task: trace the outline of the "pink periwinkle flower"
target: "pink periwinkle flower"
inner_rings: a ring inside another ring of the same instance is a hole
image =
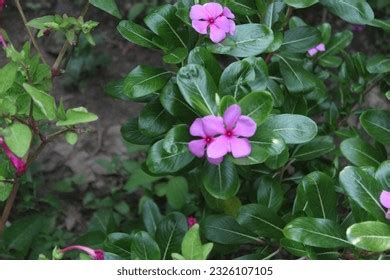
[[[76,250],[81,251],[89,255],[92,260],[104,260],[105,258],[105,254],[103,250],[95,250],[91,248],[85,246],[77,245],[73,245],[71,246],[70,246],[60,250],[63,254],[64,253],[71,251],[75,251]]]
[[[248,138],[253,136],[256,132],[257,126],[254,120],[247,116],[242,116],[240,106],[235,104],[230,106],[225,112],[223,117],[217,116],[208,116],[196,119],[190,127],[190,134],[193,136],[201,137],[201,139],[191,141],[189,144],[189,148],[190,152],[201,159],[206,154],[208,161],[213,164],[220,164],[226,154],[231,153],[234,158],[240,158],[247,157],[251,152],[251,146]]]
[[[14,155],[7,145],[2,137],[0,137],[0,145],[16,170],[16,172],[18,175],[22,175],[26,172],[27,168],[27,166],[26,162]]]
[[[189,216],[187,219],[187,223],[189,228],[190,228],[196,224],[198,223],[196,218],[193,216]]]
[[[390,192],[388,191],[383,191],[380,196],[380,201],[383,206],[383,207],[387,208],[388,212],[387,210],[386,218],[390,220]]]
[[[2,11],[5,5],[5,0],[0,0],[0,13]]]
[[[233,35],[235,34],[236,26],[234,20],[235,16],[228,7],[223,7],[218,3],[211,2],[203,5],[199,5],[199,4],[192,6],[190,13],[190,17],[192,21],[192,25],[195,30],[199,33],[204,35],[208,34],[208,29],[210,32],[210,38],[214,43],[218,43],[222,41],[226,38],[227,34]]]
[[[309,49],[308,52],[309,56],[313,57],[315,55],[319,52],[323,52],[326,51],[326,48],[324,44],[322,43],[319,44],[313,48]]]

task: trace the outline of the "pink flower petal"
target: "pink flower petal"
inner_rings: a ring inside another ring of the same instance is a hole
[[[201,118],[197,118],[192,124],[190,128],[190,133],[192,136],[205,137],[206,137],[206,135],[203,128],[203,123]]]
[[[249,156],[251,152],[251,146],[248,139],[244,138],[242,138],[232,137],[231,139],[230,137],[230,142],[232,154],[234,158],[241,158]]]
[[[222,163],[224,158],[222,157],[220,158],[215,159],[209,158],[208,159],[209,163],[213,164],[214,165],[218,165]]]
[[[204,35],[208,33],[208,29],[209,23],[208,21],[194,20],[192,22],[192,27],[199,33]]]
[[[223,15],[230,19],[234,19],[235,17],[235,16],[228,7],[224,7],[223,11]]]
[[[308,52],[309,56],[313,57],[318,51],[316,48],[312,48],[308,50]]]
[[[216,19],[214,23],[218,28],[222,30],[226,33],[229,33],[230,31],[230,20],[225,17],[226,16],[221,16]]]
[[[324,44],[322,43],[318,45],[317,44],[316,48],[318,51],[323,52],[327,49],[326,48]]]
[[[203,157],[205,153],[206,141],[203,139],[199,139],[201,140],[194,140],[190,142],[189,141],[188,147],[191,153],[197,157],[201,158],[202,157]]]
[[[237,122],[241,115],[241,109],[239,105],[235,104],[230,106],[226,109],[226,110],[223,117],[225,125],[227,130],[231,130],[235,127]]]
[[[202,119],[204,132],[205,132],[206,136],[212,137],[217,135],[225,133],[224,124],[222,117],[212,116],[207,116]]]
[[[234,21],[233,20],[229,20],[230,27],[229,32],[230,35],[235,35],[236,27],[236,25]]]
[[[390,192],[386,191],[383,191],[380,196],[380,203],[386,208],[390,209]]]
[[[224,157],[229,151],[230,153],[230,148],[229,139],[226,137],[222,135],[214,139],[212,143],[208,145],[207,150],[207,154],[208,158],[213,159],[218,159]]]
[[[207,11],[204,6],[198,4],[193,6],[192,7],[190,11],[190,18],[193,20],[208,20],[209,18],[208,12]]]
[[[221,16],[223,12],[223,8],[219,3],[215,3],[211,2],[203,5],[203,6],[207,12],[209,16],[209,18],[215,19],[220,16]]]
[[[210,37],[211,41],[215,43],[219,43],[225,39],[226,37],[226,32],[225,32],[221,29],[216,26],[215,24],[211,24],[210,27]]]
[[[236,126],[234,129],[234,135],[244,137],[252,137],[255,133],[257,129],[257,125],[255,121],[249,117],[245,116],[240,116],[236,124]]]

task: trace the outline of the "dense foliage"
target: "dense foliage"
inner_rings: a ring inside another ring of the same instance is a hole
[[[103,249],[106,258],[135,259],[268,259],[272,258],[343,259],[383,259],[390,248],[389,199],[386,192],[390,190],[390,163],[387,156],[390,143],[390,113],[389,109],[390,61],[386,53],[367,54],[348,50],[354,35],[348,28],[338,30],[327,21],[312,26],[296,15],[304,15],[307,8],[318,7],[358,29],[366,25],[385,38],[390,33],[390,22],[376,17],[370,4],[364,0],[347,0],[221,1],[217,4],[204,1],[181,0],[154,8],[141,22],[122,20],[116,29],[127,40],[142,47],[161,52],[165,67],[138,66],[122,79],[108,84],[105,91],[112,97],[145,104],[138,117],[130,120],[121,129],[125,141],[148,151],[144,163],[119,163],[120,167],[132,174],[123,189],[113,189],[111,204],[94,212],[88,232],[77,243]],[[0,75],[0,102],[13,105],[0,107],[5,142],[13,153],[22,159],[29,150],[33,132],[18,119],[57,121],[57,126],[65,126],[68,140],[72,142],[75,124],[96,119],[83,109],[71,109],[66,112],[46,93],[50,88],[48,69],[42,67],[43,75],[28,76],[22,65],[40,65],[38,59],[30,59],[28,46],[22,55],[11,47],[5,49],[12,62],[2,69],[9,76]],[[43,30],[56,23],[69,41],[75,39],[69,28],[77,34],[85,31],[87,35],[95,23],[73,22],[61,27],[67,17],[54,17],[35,20],[30,26]],[[13,249],[26,252],[32,241],[22,244],[14,238],[26,224],[31,225],[31,218],[14,223],[4,233],[4,249],[8,252]],[[143,195],[139,202],[137,214],[130,216],[122,199],[140,189]],[[96,6],[119,18],[121,14],[113,0],[95,1]],[[366,101],[373,92],[386,103],[382,108],[371,108]],[[0,174],[5,180],[11,177],[9,164],[1,162]],[[42,216],[35,216],[37,235],[43,222]],[[12,183],[4,181],[0,189],[11,191]],[[54,250],[53,258],[62,258],[63,251]],[[7,199],[7,192],[0,191],[2,201]],[[91,258],[100,259],[92,253]]]

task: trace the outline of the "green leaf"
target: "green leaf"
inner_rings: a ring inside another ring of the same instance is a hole
[[[15,63],[9,63],[4,66],[4,67],[0,69],[0,96],[7,92],[12,86],[13,85],[15,81],[18,68],[17,64]]]
[[[282,137],[284,141],[288,144],[299,144],[308,142],[312,140],[316,135],[318,130],[315,122],[309,118],[300,115],[288,114],[283,114],[279,115],[274,115],[269,117],[258,129],[260,132],[265,134],[270,133],[278,135]]]
[[[146,104],[146,106],[142,110],[139,116],[138,125],[140,131],[144,135],[151,137],[156,137],[168,131],[172,127],[175,122],[175,120],[162,106],[158,98]]]
[[[309,49],[314,47],[321,42],[321,34],[318,29],[313,27],[307,26],[301,26],[303,27],[298,27],[287,30],[284,35],[284,39],[280,51],[286,51],[292,53],[305,53]]]
[[[266,24],[272,30],[272,26],[283,18],[285,5],[283,2],[271,2],[273,3],[269,3],[267,7],[263,18],[262,23]],[[279,39],[278,36],[279,33],[281,38],[283,36],[281,32],[278,32],[274,34],[275,36],[274,41]],[[270,51],[269,49],[266,51]]]
[[[79,124],[87,123],[96,121],[98,118],[95,114],[88,112],[86,108],[82,107],[78,107],[80,108],[75,108],[67,110],[66,115],[66,120],[61,120],[56,123],[57,126],[71,126]]]
[[[167,195],[167,200],[169,204],[173,209],[178,210],[182,209],[186,204],[188,195],[188,185],[187,180],[183,177],[175,177],[171,179],[170,179],[167,185],[167,187],[169,190],[166,195]]]
[[[150,235],[154,237],[157,229],[157,225],[158,225],[162,218],[158,207],[154,202],[153,200],[148,198],[142,203],[141,208],[141,212],[144,224],[146,229]]]
[[[121,127],[121,134],[124,140],[130,143],[138,145],[148,145],[153,143],[154,139],[145,135],[142,134],[139,128],[139,125],[138,118],[133,118],[135,119],[131,119],[127,122]]]
[[[332,13],[338,16],[344,20],[351,23],[358,24],[367,24],[371,22],[374,18],[374,13],[372,9],[368,3],[364,0],[320,0],[320,3],[328,9]]]
[[[169,4],[167,4],[160,7],[156,8],[147,16],[144,19],[145,24],[156,34],[158,35],[172,48],[180,47],[181,48],[188,48],[185,42],[186,40],[184,36],[186,33],[178,29],[181,25],[181,21],[176,15],[176,8]]]
[[[305,176],[302,180],[298,188],[302,187],[303,192],[307,202],[307,206],[305,210],[312,217],[327,219],[332,220],[336,220],[337,212],[337,197],[335,189],[335,185],[333,181],[329,176],[322,172],[316,171]]]
[[[115,0],[89,0],[90,4],[120,19],[122,16],[116,3]]]
[[[340,146],[340,149],[343,155],[352,163],[357,166],[371,166],[378,167],[383,160],[385,159],[383,154],[378,150],[357,137],[355,138],[350,138],[343,141]]]
[[[23,124],[19,123],[14,123],[6,128],[3,132],[5,142],[9,148],[17,157],[22,158],[26,155],[30,148],[31,143],[32,139],[32,133],[29,127]]]
[[[188,229],[186,217],[182,214],[177,212],[172,212],[166,217],[162,219],[158,226],[156,233],[156,240],[160,248],[162,261],[171,256],[172,253],[179,251],[184,237]]]
[[[132,239],[131,247],[131,251],[132,259],[137,260],[160,260],[161,258],[160,250],[158,245],[147,232],[141,231],[137,233],[136,233]]]
[[[188,54],[188,50],[185,48],[178,48],[174,50],[163,56],[163,60],[165,63],[172,64],[178,64],[184,61]]]
[[[255,1],[251,0],[227,0],[226,3],[226,4],[233,12],[238,14],[247,16],[254,15],[256,14],[257,10],[256,6]]]
[[[4,177],[0,176],[0,202],[3,202],[7,200],[13,188],[13,185],[9,183],[6,183],[2,181],[2,180],[6,179]]]
[[[274,38],[272,30],[265,25],[259,24],[246,24],[242,25],[238,25],[236,28],[236,32],[234,36],[230,36],[221,43],[217,44],[210,44],[208,47],[211,52],[215,53],[228,55],[238,57],[245,57],[256,56],[264,52],[272,43]]]
[[[262,205],[274,211],[275,212],[279,211],[281,207],[283,202],[284,194],[281,184],[274,178],[267,176],[263,176],[255,181],[254,185],[257,189],[257,202]]]
[[[346,247],[351,246],[349,242],[345,240],[345,235],[340,225],[335,222],[331,220],[314,218],[306,217],[301,217],[294,220],[287,225],[284,229],[284,234],[286,238],[302,243],[309,246],[324,248],[335,248]]]
[[[49,120],[54,120],[56,117],[56,106],[54,97],[30,85],[25,83],[23,86],[26,91],[31,97],[34,103],[39,109],[48,119]]]
[[[382,162],[380,166],[378,168],[375,174],[375,178],[380,182],[385,189],[390,189],[390,160],[389,160]]]
[[[274,108],[275,107],[280,107],[283,105],[284,101],[284,95],[280,85],[273,80],[269,79],[267,83],[267,90],[270,92],[273,99]]]
[[[268,159],[269,155],[267,148],[257,144],[256,143],[255,141],[250,141],[251,145],[251,153],[249,156],[242,158],[234,158],[233,156],[229,156],[229,159],[236,165],[241,165],[245,166],[250,165],[256,165],[264,162]]]
[[[383,143],[381,144],[390,145],[390,112],[387,110],[382,110],[376,109],[378,110],[370,110],[363,113],[360,117],[360,122],[367,133],[371,136],[377,141]]]
[[[344,31],[342,32],[336,33],[331,39],[326,48],[326,51],[319,55],[318,59],[329,56],[337,54],[342,50],[349,46],[352,41],[353,37],[353,33],[350,31]]]
[[[226,159],[222,163],[218,165],[210,164],[206,161],[202,170],[202,181],[205,188],[209,194],[216,198],[225,200],[234,197],[238,191],[240,186],[239,178],[235,167],[233,163]]]
[[[226,68],[222,74],[219,85],[219,91],[220,95],[230,95],[237,99],[238,99],[253,91],[260,91],[265,89],[268,79],[268,69],[263,59],[259,58],[249,58],[232,63]]]
[[[347,237],[350,242],[355,246],[361,249],[373,252],[382,252],[390,250],[390,226],[384,223],[373,221],[366,222],[355,224],[351,226],[347,230]]]
[[[308,252],[306,247],[302,243],[294,241],[289,239],[283,238],[280,242],[281,246],[290,253],[298,257],[304,257],[308,255]]]
[[[183,257],[187,260],[206,260],[213,247],[213,243],[209,243],[204,245],[201,242],[199,230],[199,225],[195,223],[186,234],[184,237],[181,248],[182,253]]]
[[[387,58],[382,55],[376,55],[368,60],[367,63],[367,69],[369,73],[373,74],[377,74],[386,73],[390,72],[390,58]]]
[[[172,76],[171,72],[166,70],[147,66],[138,66],[132,71],[127,76],[124,81],[124,91],[127,96],[132,99],[138,99],[147,96],[160,90],[166,85]]]
[[[158,45],[155,41],[155,37],[158,37],[149,30],[129,20],[130,21],[123,20],[118,24],[117,29],[122,36],[129,41],[135,44],[148,48],[154,48],[158,47]]]
[[[288,5],[298,9],[302,8],[306,8],[311,6],[319,2],[319,0],[284,0],[284,2]]]
[[[183,120],[187,122],[190,122],[200,116],[194,110],[184,99],[176,83],[171,80],[163,89],[160,95],[160,101],[163,107],[173,116],[179,119],[179,120]]]
[[[270,209],[260,204],[249,204],[241,207],[237,219],[238,223],[251,231],[259,236],[263,237],[274,238],[279,239],[283,237],[283,227],[285,226],[285,222],[275,213]]]
[[[273,104],[273,100],[270,93],[265,91],[260,92],[254,92],[247,95],[238,102],[242,110],[242,114],[251,118],[259,125],[264,122],[264,121],[272,111]]]
[[[215,215],[207,216],[201,224],[201,230],[205,237],[209,240],[218,243],[226,245],[245,244],[252,243],[258,241],[258,237],[242,226],[238,224],[236,220],[232,216]]]
[[[188,64],[197,64],[203,66],[212,76],[216,84],[217,83],[218,83],[220,79],[222,72],[221,68],[218,61],[217,60],[205,47],[195,47],[190,53],[188,57]]]
[[[71,145],[75,145],[77,143],[78,139],[78,134],[73,132],[68,132],[65,134],[65,138],[67,142]]]
[[[107,236],[107,237],[104,243],[104,249],[109,252],[118,255],[123,258],[126,259],[131,259],[131,246],[132,238],[133,237],[128,234],[122,233],[112,233]]]
[[[311,141],[305,144],[298,146],[294,152],[295,153],[291,156],[297,161],[305,161],[314,159],[324,155],[334,150],[335,149],[335,145],[331,136],[319,136],[317,137],[316,137]]]
[[[46,24],[50,23],[55,22],[55,16],[51,15],[48,15],[44,16],[30,20],[27,24],[27,25],[36,29],[43,29],[47,28],[47,26]]]
[[[217,110],[217,106],[215,101],[217,90],[216,86],[210,74],[206,71],[204,67],[194,64],[189,64],[186,66],[181,68],[178,73],[177,80],[178,85],[181,92],[183,96],[186,101],[195,111],[201,115],[216,115],[218,111]]]
[[[381,221],[385,221],[386,211],[382,207],[379,201],[380,194],[383,190],[382,186],[376,179],[363,169],[356,167],[352,167],[348,166],[340,173],[339,177],[340,183],[343,188],[348,196],[360,206],[377,219]]]
[[[279,68],[285,84],[289,92],[296,94],[299,93],[307,93],[311,91],[316,87],[315,76],[311,73],[303,68],[301,63],[294,62],[285,57],[279,55],[275,55],[279,58]]]
[[[188,147],[188,143],[190,139],[188,132],[188,127],[184,125],[180,125],[173,128],[168,132],[165,139],[161,140],[153,145],[150,149],[146,164],[148,168],[152,173],[157,174],[171,174],[179,171],[184,168],[188,165],[194,160],[194,156],[189,152]]]

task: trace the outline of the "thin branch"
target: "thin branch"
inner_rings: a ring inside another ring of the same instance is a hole
[[[8,219],[16,197],[20,184],[20,178],[18,177],[17,176],[14,182],[12,191],[7,201],[1,217],[0,220],[0,237],[1,237],[5,227],[6,223]]]
[[[15,3],[20,15],[27,30],[29,36],[35,48],[38,52],[43,63],[48,64],[35,38],[31,31],[31,29],[29,28],[27,19],[25,15],[22,7],[19,0],[15,0]]]

